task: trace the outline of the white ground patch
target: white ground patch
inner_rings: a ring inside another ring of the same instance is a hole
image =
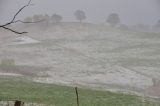
[[[134,88],[140,89],[144,89],[152,85],[152,78],[156,78],[159,79],[160,75],[160,63],[160,48],[159,50],[160,43],[160,39],[159,34],[156,39],[151,37],[147,38],[147,36],[151,36],[154,34],[148,35],[141,33],[135,33],[127,31],[111,30],[106,27],[90,26],[72,25],[67,23],[66,25],[57,25],[44,29],[37,30],[38,28],[35,29],[31,28],[30,34],[33,38],[26,36],[17,37],[11,42],[6,40],[6,44],[16,45],[15,46],[1,45],[0,54],[0,59],[6,58],[10,58],[15,60],[16,64],[21,65],[49,67],[52,69],[44,71],[50,76],[46,78],[42,77],[38,78],[33,78],[36,82],[53,83],[69,84],[73,85],[75,84],[84,85],[95,86],[107,88],[108,85],[112,85],[116,88],[119,89],[123,86],[124,89],[129,90],[127,89],[134,90]],[[24,45],[27,44],[31,44],[34,43],[39,43],[35,45]]]
[[[0,73],[0,76],[23,76],[19,74],[9,73]]]
[[[12,45],[25,44],[30,44],[39,43],[40,41],[34,39],[28,36],[26,36],[22,35],[22,36],[17,37],[13,39],[11,43],[8,45]]]
[[[114,69],[110,70],[106,73],[102,74],[93,74],[86,76],[88,75],[78,75],[77,73],[75,74],[72,73],[60,76],[61,75],[56,75],[56,74],[52,72],[48,72],[49,76],[50,75],[52,76],[49,78],[35,78],[34,80],[37,82],[54,83],[58,83],[73,84],[77,84],[79,83],[83,85],[97,85],[107,87],[107,84],[120,85],[124,86],[133,87],[144,89],[152,85],[152,79],[143,75],[141,75],[135,72],[125,68],[117,66],[118,67],[114,67]]]

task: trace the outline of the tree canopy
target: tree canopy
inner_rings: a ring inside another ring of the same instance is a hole
[[[74,14],[77,20],[79,20],[81,23],[83,19],[84,21],[86,18],[85,12],[81,10],[76,10]]]
[[[111,27],[115,27],[120,23],[120,19],[118,14],[116,13],[111,13],[108,17],[106,21],[110,24]]]

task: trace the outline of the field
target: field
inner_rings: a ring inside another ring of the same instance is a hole
[[[76,23],[61,23],[59,24],[46,26],[39,27],[41,26],[34,25],[22,27],[21,28],[29,32],[28,34],[20,36],[9,32],[1,31],[0,50],[0,60],[14,60],[14,65],[10,65],[0,64],[0,75],[17,75],[23,77],[30,77],[35,82],[47,83],[60,85],[75,86],[81,86],[85,87],[112,91],[117,92],[125,92],[132,93],[144,96],[156,97],[160,97],[160,48],[159,50],[160,42],[160,33],[142,32],[136,32],[124,30],[114,29],[108,27],[104,25],[99,25],[87,23],[82,24]]]
[[[76,96],[74,87],[61,86],[50,84],[45,84],[32,82],[31,80],[23,78],[10,77],[6,78],[7,77],[1,77],[0,80],[0,85],[4,85],[0,87],[0,99],[1,101],[5,101],[10,100],[8,101],[15,100],[21,100],[25,102],[26,103],[35,103],[47,105],[58,106],[76,106]],[[102,91],[80,88],[78,88],[79,96],[80,106],[159,106],[160,104],[159,100],[148,98],[140,97],[133,95],[118,93],[113,93],[106,91]]]

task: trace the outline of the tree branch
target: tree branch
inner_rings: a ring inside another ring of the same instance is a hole
[[[29,32],[19,32],[7,27],[3,26],[2,27],[3,29],[8,30],[14,33],[19,34],[24,34]]]
[[[10,23],[13,23],[19,13],[25,8],[30,5],[31,1],[32,0],[29,0],[28,4],[19,9],[19,10],[14,16]]]
[[[8,30],[14,33],[19,34],[23,34],[28,32],[19,32],[7,27],[7,26],[12,24],[15,23],[19,22],[26,23],[31,23],[31,22],[24,22],[20,20],[15,21],[16,18],[21,11],[25,8],[31,5],[31,0],[29,0],[29,1],[25,6],[21,7],[13,17],[11,21],[3,25],[0,25],[0,28],[2,28],[6,30]],[[32,22],[32,24],[33,23],[35,22]]]

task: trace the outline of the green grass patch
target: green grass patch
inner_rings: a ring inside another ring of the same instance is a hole
[[[30,102],[46,104],[50,105],[61,106],[76,106],[76,97],[75,90],[73,87],[61,86],[51,84],[47,84],[37,83],[31,81],[27,79],[21,78],[13,78],[15,77],[9,78],[1,77],[0,80],[0,100],[4,101],[11,100],[17,100],[15,99],[21,100],[25,102]],[[160,106],[160,104],[157,102],[142,98],[137,96],[124,94],[120,93],[115,93],[104,91],[93,90],[78,88],[79,96],[80,106]]]

